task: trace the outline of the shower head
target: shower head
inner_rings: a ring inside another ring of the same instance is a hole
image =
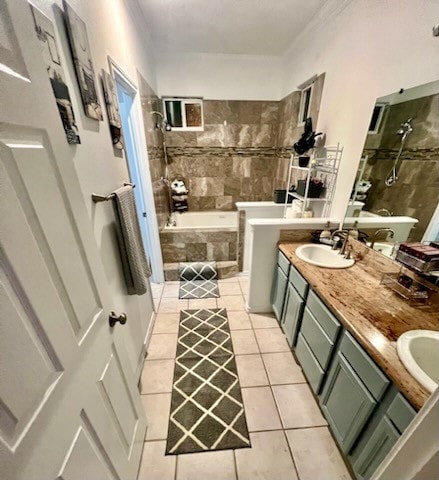
[[[413,130],[411,123],[414,117],[412,117],[408,119],[403,123],[401,123],[401,125],[399,129],[398,129],[396,133],[399,135],[400,135],[405,139]]]
[[[152,110],[151,115],[157,115],[159,116],[161,120],[159,120],[161,121],[156,123],[156,128],[160,130],[163,134],[166,130],[168,132],[172,130],[171,124],[170,126],[168,122],[162,113],[158,111],[153,111]]]

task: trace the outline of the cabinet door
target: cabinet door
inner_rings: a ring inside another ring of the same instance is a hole
[[[282,328],[287,338],[288,343],[292,346],[296,343],[297,335],[302,317],[304,305],[304,302],[302,298],[297,292],[293,286],[289,283],[287,289],[287,296],[285,302],[285,306],[282,321]]]
[[[364,447],[361,453],[357,459],[353,464],[353,468],[356,474],[358,479],[369,479],[386,456],[399,437],[399,433],[388,418],[387,416],[384,416],[373,432],[369,440]]]
[[[284,301],[286,291],[287,281],[287,277],[279,266],[278,266],[275,273],[273,282],[272,295],[271,297],[272,301],[272,307],[276,317],[279,322],[281,321]]]
[[[339,444],[344,452],[348,453],[358,436],[361,432],[364,425],[375,407],[376,402],[342,354],[338,353],[330,372],[320,399],[323,411]]]

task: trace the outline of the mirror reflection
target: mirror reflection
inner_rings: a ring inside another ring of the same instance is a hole
[[[439,109],[439,80],[427,84],[394,93],[378,98],[373,110],[363,151],[344,221],[345,227],[350,227],[357,222],[358,228],[368,235],[367,242],[382,253],[391,256],[394,250],[394,244],[407,241],[412,242],[439,240],[439,121],[437,113]]]

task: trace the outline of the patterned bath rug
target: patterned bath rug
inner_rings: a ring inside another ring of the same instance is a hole
[[[166,451],[166,455],[251,447],[231,338],[226,309],[216,309],[186,310],[180,312],[180,320],[171,405]]]
[[[217,271],[215,262],[195,262],[191,263],[180,263],[179,270],[180,287],[179,292],[179,299],[192,299],[215,298],[219,298],[219,293],[217,279]]]

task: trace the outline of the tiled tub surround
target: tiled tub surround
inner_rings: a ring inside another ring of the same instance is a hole
[[[149,168],[151,177],[154,199],[159,230],[165,226],[169,215],[169,206],[168,191],[166,186],[160,179],[165,176],[165,163],[163,145],[163,137],[161,131],[156,128],[156,122],[159,120],[156,115],[152,115],[150,112],[160,110],[159,106],[161,101],[157,96],[154,91],[142,76],[138,72],[138,81],[140,90],[144,129],[147,147]]]
[[[163,258],[165,263],[204,261],[237,261],[238,229],[237,220],[237,213],[233,212],[189,212],[175,215],[177,226],[166,226],[160,234]]]
[[[288,158],[293,142],[298,140],[303,131],[303,125],[298,126],[298,116],[300,101],[300,92],[296,91],[279,101],[232,101],[204,100],[204,117],[205,129],[201,132],[181,132],[171,131],[166,134],[166,140],[170,162],[170,178],[181,177],[189,188],[189,209],[193,211],[206,210],[236,210],[235,201],[263,201],[272,200],[274,188],[284,188],[285,177],[279,163],[284,163],[283,157]],[[323,74],[316,79],[311,104],[311,115],[316,126],[324,78]]]

